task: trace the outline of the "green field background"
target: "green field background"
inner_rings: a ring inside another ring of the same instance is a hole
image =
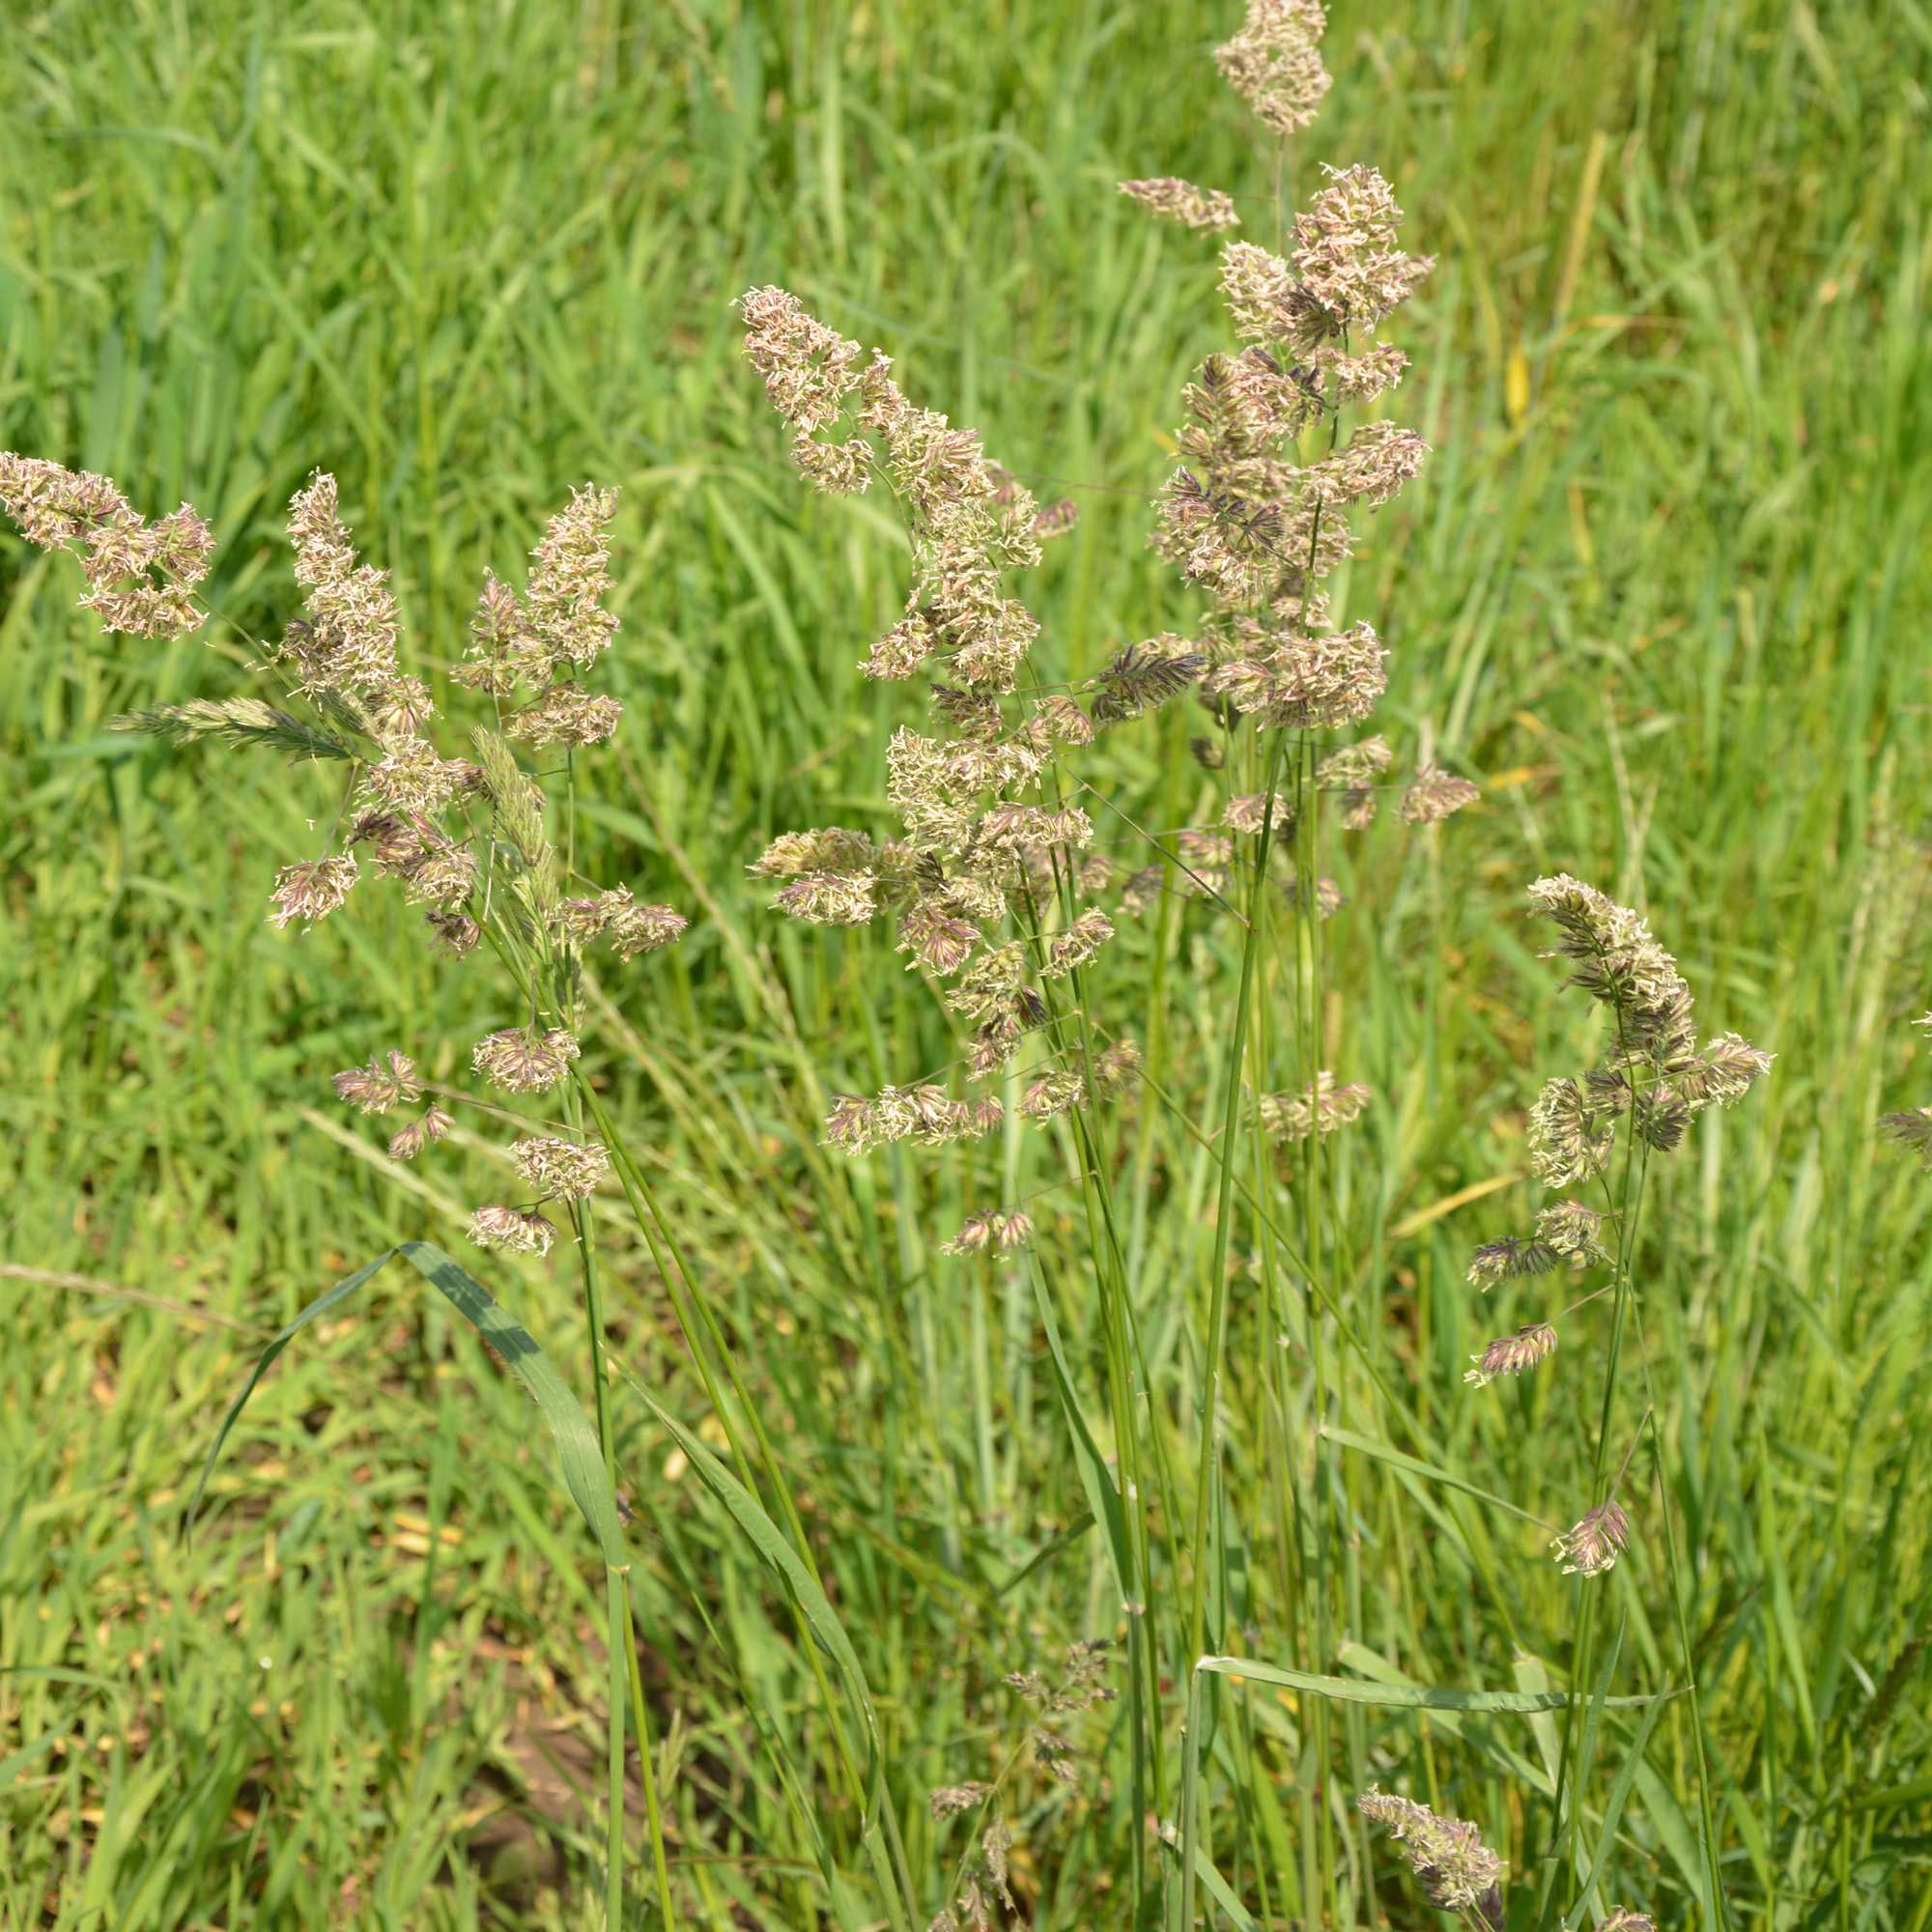
[[[179,1516],[224,1405],[267,1332],[392,1239],[458,1240],[502,1165],[486,1132],[401,1171],[327,1075],[396,1044],[441,1078],[513,1015],[478,965],[440,962],[414,914],[366,886],[347,913],[298,937],[266,923],[277,865],[307,855],[336,804],[323,781],[270,753],[172,753],[108,728],[117,713],[249,688],[245,637],[273,637],[297,607],[281,525],[317,466],[372,560],[394,573],[408,662],[453,660],[484,569],[512,575],[571,486],[621,490],[615,748],[582,762],[602,881],[692,916],[665,956],[601,977],[597,1054],[609,1094],[731,1330],[877,1695],[912,1864],[937,1911],[966,1841],[925,1816],[931,1788],[987,1775],[1021,1720],[1002,1674],[1115,1632],[1097,1539],[1056,1541],[1084,1513],[1030,1292],[941,1260],[965,1201],[946,1161],[845,1161],[816,1145],[825,1098],[948,1057],[941,1018],[884,940],[786,927],[744,870],[771,835],[832,822],[885,828],[883,748],[917,701],[854,669],[904,595],[904,544],[888,503],[809,498],[744,361],[729,304],[750,283],[780,281],[1047,497],[1072,497],[1078,525],[1027,592],[1060,677],[1197,608],[1145,550],[1187,371],[1225,337],[1210,240],[1151,223],[1114,190],[1124,175],[1179,173],[1268,209],[1275,157],[1216,77],[1229,4],[16,0],[0,20],[0,445],[107,472],[150,511],[188,498],[215,525],[217,620],[184,643],[102,637],[69,567],[0,534],[0,1924],[132,1928],[598,1923],[602,1598],[535,1411],[465,1331],[398,1274],[303,1338],[263,1385],[187,1544]],[[1918,0],[1334,7],[1329,102],[1288,151],[1287,194],[1373,161],[1436,272],[1396,327],[1414,363],[1395,411],[1435,452],[1421,482],[1374,522],[1346,579],[1392,650],[1389,728],[1480,780],[1485,799],[1437,834],[1390,823],[1350,846],[1332,929],[1343,1076],[1378,1101],[1342,1167],[1355,1307],[1463,1482],[1567,1522],[1588,1480],[1589,1339],[1535,1386],[1475,1394],[1464,1359],[1511,1316],[1475,1302],[1468,1247],[1528,1218],[1522,1110],[1545,1073],[1580,1062],[1582,1017],[1521,916],[1521,887],[1569,869],[1642,906],[1722,1027],[1779,1057],[1747,1104],[1703,1122],[1662,1178],[1643,1277],[1739,1926],[1922,1932],[1932,1915],[1932,1188],[1876,1116],[1929,1101],[1929,12]],[[790,1625],[630,1384],[694,1424],[703,1405],[642,1245],[612,1221],[613,1392],[643,1571],[639,1617],[673,1836],[673,1885],[690,1925],[779,1928],[874,1921],[829,1897],[785,1766],[865,1889]],[[1346,1634],[1390,1671],[1468,1686],[1567,1659],[1574,1586],[1531,1528],[1379,1462],[1350,1478],[1360,1622]],[[1017,1800],[1014,1883],[1042,1928],[1126,1924],[1104,1713],[1078,1739],[1085,1781]],[[1212,1189],[1186,1139],[1157,1118],[1130,1231],[1162,1362],[1189,1387]],[[1504,1758],[1451,1728],[1387,1711],[1350,1724],[1352,1774],[1408,1782],[1510,1849],[1523,1812]],[[1630,1798],[1616,1873],[1629,1903],[1699,1924],[1692,1773],[1673,1718]],[[1180,1090],[1211,1088],[1233,983],[1206,928],[1160,968],[1175,1017],[1150,1054]],[[1207,783],[1183,707],[1108,742],[1111,794],[1165,827],[1189,822]],[[493,1255],[479,1271],[577,1378],[582,1324],[566,1267]],[[1661,1562],[1639,1548],[1610,1584],[1634,1684],[1672,1677]],[[1217,1856],[1250,1873],[1278,1850],[1282,1813],[1251,1796],[1215,1826]],[[1348,1894],[1398,1925],[1429,1922],[1390,1864]],[[1155,985],[1144,950],[1111,983],[1146,1042]],[[1231,1361],[1275,1345],[1237,1295]],[[1239,1745],[1273,1763],[1255,1692]]]

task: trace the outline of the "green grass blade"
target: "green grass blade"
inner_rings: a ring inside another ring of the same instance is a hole
[[[1662,1699],[1646,1712],[1605,1800],[1597,1847],[1578,1895],[1587,1902],[1604,1874],[1615,1842],[1617,1829],[1626,1802],[1665,1707]]]
[[[434,1244],[411,1241],[385,1251],[310,1303],[267,1344],[242,1388],[227,1411],[208,1454],[185,1518],[191,1531],[207,1484],[232,1428],[264,1375],[297,1333],[348,1298],[400,1253],[464,1315],[533,1397],[554,1436],[566,1485],[596,1539],[608,1567],[622,1573],[632,1561],[594,1434],[576,1399],[532,1337],[456,1262]]]
[[[1127,1528],[1118,1491],[1102,1458],[1079,1404],[1043,1274],[1037,1262],[1031,1271],[1042,1328],[1046,1338],[1056,1393],[1065,1416],[1078,1474],[1094,1520],[1104,1525],[1110,1561],[1123,1602],[1132,1599],[1132,1566],[1126,1541]]]
[[[1564,1709],[1573,1701],[1572,1694],[1556,1690],[1488,1690],[1442,1689],[1416,1685],[1378,1684],[1302,1671],[1236,1657],[1211,1656],[1199,1659],[1197,1670],[1297,1690],[1337,1701],[1381,1707],[1453,1712],[1532,1714]],[[1602,1700],[1609,1707],[1648,1706],[1661,1700],[1648,1696],[1619,1696]]]
[[[728,1472],[713,1453],[647,1392],[639,1391],[648,1406],[681,1448],[694,1471],[724,1507],[765,1566],[781,1578],[793,1597],[814,1636],[838,1666],[867,1732],[867,1784],[868,1820],[879,1800],[880,1745],[876,1716],[861,1662],[845,1628],[810,1571],[752,1493]]]
[[[348,1298],[392,1259],[397,1250],[389,1248],[309,1304],[269,1341],[244,1384],[226,1412],[206,1458],[185,1517],[185,1537],[191,1537],[204,1492],[226,1438],[260,1380],[294,1337],[314,1321]]]
[[[402,1242],[397,1251],[423,1274],[478,1331],[533,1397],[555,1441],[562,1472],[572,1496],[597,1539],[608,1568],[622,1574],[633,1562],[595,1434],[579,1403],[537,1344],[460,1264],[433,1243]]]
[[[1435,1485],[1455,1490],[1486,1504],[1512,1514],[1548,1531],[1548,1525],[1541,1519],[1505,1498],[1463,1478],[1379,1442],[1344,1429],[1330,1426],[1321,1432],[1328,1439]]]

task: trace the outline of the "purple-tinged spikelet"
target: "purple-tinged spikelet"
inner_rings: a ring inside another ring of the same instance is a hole
[[[454,1125],[452,1117],[439,1105],[432,1103],[418,1119],[406,1124],[392,1136],[387,1149],[391,1156],[400,1159],[413,1159],[424,1146],[446,1137]]]
[[[1292,807],[1284,795],[1278,792],[1236,795],[1228,798],[1222,821],[1231,831],[1245,835],[1259,835],[1266,823],[1273,837],[1283,837],[1292,831],[1294,822]]]
[[[1402,818],[1412,823],[1435,823],[1442,821],[1481,797],[1480,787],[1467,781],[1442,771],[1433,764],[1423,764],[1404,794],[1401,810]]]
[[[440,951],[452,957],[463,957],[475,950],[481,939],[481,928],[475,920],[463,913],[435,907],[426,915],[433,941]]]
[[[1549,1323],[1533,1323],[1521,1328],[1514,1334],[1491,1342],[1482,1353],[1471,1358],[1475,1366],[1464,1374],[1464,1380],[1479,1389],[1502,1376],[1518,1376],[1532,1368],[1554,1351],[1557,1346],[1557,1332]]]
[[[332,1085],[338,1096],[355,1105],[364,1114],[382,1115],[397,1104],[412,1103],[420,1096],[421,1087],[413,1059],[400,1051],[393,1050],[372,1058],[366,1066],[345,1070],[332,1075]]]
[[[357,879],[357,865],[352,854],[342,854],[286,867],[279,870],[270,898],[276,909],[270,916],[270,923],[281,928],[296,921],[314,923],[340,908]]]
[[[390,685],[397,677],[396,645],[401,620],[384,573],[358,562],[351,535],[337,515],[338,495],[335,477],[319,469],[291,501],[287,532],[295,553],[294,574],[304,594],[305,620],[289,625],[282,654],[297,669],[299,690],[309,693],[377,690]]]
[[[191,592],[208,575],[215,544],[212,530],[188,504],[149,525],[108,478],[90,472],[73,472],[45,461],[0,450],[0,503],[29,542],[43,549],[68,548],[79,561],[88,588],[78,601],[99,617],[105,630],[160,641],[186,636],[201,625],[207,615],[193,604]]]
[[[1019,1113],[1040,1123],[1067,1112],[1080,1104],[1084,1096],[1085,1083],[1080,1074],[1065,1068],[1055,1068],[1042,1073],[1023,1090],[1018,1105]]]
[[[1096,1092],[1103,1096],[1110,1096],[1125,1091],[1139,1079],[1143,1064],[1140,1048],[1132,1038],[1123,1037],[1112,1042],[1093,1058],[1092,1071]]]
[[[657,951],[673,944],[689,926],[689,920],[669,906],[658,903],[627,905],[611,922],[610,935],[612,952],[619,959],[628,960],[645,952]]]
[[[1046,962],[1042,968],[1043,977],[1054,979],[1065,977],[1088,964],[1114,936],[1115,926],[1102,911],[1093,908],[1079,914],[1070,926],[1048,943]]]
[[[1594,1576],[1611,1570],[1628,1543],[1630,1532],[1629,1520],[1621,1506],[1612,1499],[1587,1513],[1572,1528],[1553,1540],[1551,1548],[1565,1575]]]
[[[513,1093],[545,1092],[565,1076],[569,1064],[580,1056],[579,1041],[563,1029],[511,1028],[496,1032],[477,1042],[472,1054],[472,1066],[492,1082]]]
[[[1270,1140],[1292,1143],[1305,1140],[1313,1133],[1326,1135],[1359,1120],[1373,1096],[1369,1087],[1359,1084],[1337,1085],[1332,1072],[1323,1070],[1314,1086],[1297,1094],[1262,1095],[1259,1105],[1262,1127]]]

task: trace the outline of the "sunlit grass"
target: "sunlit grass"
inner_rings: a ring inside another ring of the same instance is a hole
[[[595,1070],[715,1298],[882,1721],[908,1861],[935,1911],[970,1844],[927,1792],[1016,1759],[1014,1889],[1041,1926],[1114,1925],[1134,1827],[1097,1777],[1070,1795],[1037,1778],[1008,1673],[1117,1631],[1117,1598],[1022,1273],[967,1272],[936,1252],[980,1203],[947,1169],[835,1162],[816,1145],[828,1094],[949,1056],[918,988],[880,1007],[885,944],[785,927],[742,869],[773,830],[883,820],[883,744],[906,705],[852,668],[897,610],[905,560],[885,505],[804,502],[781,462],[725,303],[776,278],[902,353],[901,373],[1050,495],[1084,509],[1039,577],[1040,655],[1068,675],[1181,615],[1142,552],[1181,380],[1217,326],[1210,248],[1151,228],[1112,184],[1126,174],[1254,188],[1248,127],[1204,58],[1233,9],[56,9],[9,18],[0,71],[0,443],[109,471],[145,505],[191,497],[222,532],[220,611],[267,637],[291,613],[280,524],[291,492],[321,463],[436,656],[450,648],[485,564],[508,574],[561,490],[590,477],[622,487],[609,685],[630,708],[582,810],[639,893],[661,893],[695,925],[652,972],[649,1001],[607,1004]],[[1471,1304],[1468,1248],[1526,1220],[1521,1116],[1539,1069],[1584,1052],[1581,1021],[1533,956],[1520,886],[1568,868],[1646,904],[1698,990],[1700,1019],[1779,1053],[1749,1105],[1659,1170],[1639,1259],[1714,1768],[1722,1876],[1739,1924],[1924,1927],[1932,1911],[1924,1633],[1926,1193],[1915,1162],[1879,1149],[1877,1116],[1932,1097],[1905,1020],[1923,1010],[1923,561],[1931,501],[1921,172],[1930,32],[1913,9],[1340,9],[1329,50],[1338,84],[1305,151],[1376,161],[1441,264],[1406,331],[1404,410],[1437,452],[1352,569],[1394,651],[1390,712],[1487,782],[1486,801],[1437,841],[1367,836],[1326,933],[1356,1069],[1378,1093],[1338,1166],[1337,1257],[1392,1402],[1353,1406],[1334,1441],[1348,1610],[1321,1670],[1383,1685],[1538,1690],[1566,1669],[1577,1581],[1494,1498],[1566,1524],[1593,1456],[1579,1383],[1541,1380],[1475,1396],[1460,1375],[1491,1334],[1542,1311]],[[501,1015],[375,897],[298,942],[264,924],[277,859],[326,807],[302,771],[228,755],[199,766],[108,733],[108,719],[228,690],[240,666],[98,637],[55,567],[0,538],[9,1130],[0,1399],[0,1918],[129,1926],[596,1923],[606,1615],[582,1527],[553,1480],[531,1408],[454,1321],[399,1278],[305,1335],[255,1396],[192,1546],[179,1532],[201,1454],[266,1337],[332,1281],[390,1244],[451,1243],[495,1177],[493,1151],[465,1139],[441,1166],[402,1170],[342,1119],[326,1074],[409,1024],[443,1076]],[[867,1924],[874,1908],[836,1742],[781,1594],[639,1395],[647,1388],[707,1440],[663,1279],[628,1216],[597,1207],[638,1610],[680,1909],[692,1924]],[[1514,1861],[1556,1725],[1352,1705],[1337,1732],[1355,1766],[1477,1822]],[[1160,1372],[1191,1391],[1212,1235],[1213,1163],[1159,1107],[1145,1108],[1123,1179],[1123,1235]],[[1302,1899],[1301,1691],[1250,1683],[1224,1695],[1217,1774],[1242,1804],[1212,1824],[1220,1872],[1253,1908],[1259,1873],[1277,1922],[1334,1901]],[[1700,1841],[1689,1734],[1676,1709],[1605,1711],[1597,1791],[1635,1765],[1612,1858],[1612,1895],[1692,1923]],[[1191,823],[1205,795],[1182,710],[1126,748],[1122,802],[1144,825]],[[1636,1548],[1604,1584],[1626,1683],[1670,1677],[1661,1564]],[[486,1279],[559,1362],[587,1359],[568,1273],[494,1260]],[[1100,1412],[1099,1302],[1076,1279],[1061,1311],[1067,1367]],[[1182,1012],[1150,1053],[1213,1087],[1226,1031]],[[1276,1326],[1252,1298],[1231,1309],[1229,1358],[1253,1401]],[[1241,1632],[1274,1665],[1304,1663],[1277,1626]],[[1375,1897],[1406,1924],[1420,1896],[1378,1868]],[[1264,1488],[1230,1435],[1224,1484]]]

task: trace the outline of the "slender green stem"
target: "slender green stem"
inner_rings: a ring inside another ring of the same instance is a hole
[[[644,1173],[619,1138],[607,1107],[578,1066],[573,1068],[573,1082],[591,1111],[634,1216],[668,1293],[735,1461],[747,1472],[753,1466],[735,1427],[733,1406],[725,1403],[706,1352],[706,1343],[716,1353],[758,1448],[757,1460],[779,1502],[795,1548],[815,1580],[822,1582],[815,1556],[764,1425],[696,1276],[690,1268]],[[869,1809],[866,1782],[838,1714],[839,1700],[833,1691],[817,1641],[797,1605],[793,1606],[801,1647],[825,1712],[848,1792],[863,1817]],[[896,1896],[889,1901],[903,1923],[915,1924],[921,1917],[894,1809],[889,1802],[879,1805]]]
[[[1312,1285],[1321,1279],[1325,1229],[1320,1087],[1322,1058],[1318,804],[1314,735],[1304,732],[1297,747],[1295,793],[1295,912],[1298,1076],[1310,1109],[1309,1130],[1302,1143],[1299,1183],[1302,1250]],[[1329,1452],[1324,1431],[1330,1395],[1325,1325],[1318,1316],[1309,1328],[1315,1418],[1311,1523],[1314,1545],[1312,1623],[1318,1670],[1326,1670],[1333,1646],[1329,1523],[1331,1512]],[[1334,1853],[1330,1808],[1323,1803],[1319,1811],[1320,1878],[1324,1897],[1331,1895]],[[1325,1700],[1316,1700],[1313,1716],[1315,1754],[1324,1779],[1329,1766],[1331,1715]]]
[[[1164,1804],[1163,1770],[1158,1747],[1159,1667],[1147,1626],[1146,1609],[1151,1554],[1143,1495],[1123,1264],[1116,1233],[1106,1160],[1094,1113],[1094,1085],[1090,1019],[1077,974],[1073,989],[1087,1098],[1072,1113],[1091,1254],[1094,1256],[1101,1310],[1109,1399],[1127,1532],[1127,1627],[1131,1761],[1130,1797],[1134,1819],[1145,1817],[1151,1779],[1157,1808]],[[1136,1826],[1130,1844],[1137,1918],[1147,1891],[1144,1834]],[[1036,955],[1043,956],[1044,941],[1031,894],[1022,882],[1019,897]],[[1051,1029],[1056,1033],[1066,1023],[1050,981],[1043,982]],[[1070,895],[1063,883],[1064,904],[1070,914]]]
[[[1286,735],[1278,731],[1271,747],[1264,785],[1263,826],[1257,838],[1235,1017],[1231,1034],[1225,1081],[1220,1177],[1210,1265],[1208,1328],[1203,1364],[1196,1488],[1191,1543],[1192,1574],[1189,1604],[1187,1666],[1191,1674],[1206,1646],[1206,1598],[1208,1570],[1208,1524],[1217,1473],[1218,1391],[1226,1326],[1227,1266],[1241,1121],[1242,1077],[1270,848],[1274,824],[1274,796],[1284,756]],[[1181,1809],[1181,1925],[1192,1927],[1195,1891],[1194,1854],[1197,1846],[1201,1747],[1198,1712],[1194,1713],[1185,1742]]]
[[[1643,1331],[1639,1299],[1633,1296],[1632,1311],[1649,1410],[1655,1472],[1661,1507],[1667,1584],[1690,1701],[1693,1748],[1696,1760],[1700,1819],[1708,1891],[1707,1917],[1718,1932],[1725,1932],[1729,1919],[1718,1857],[1718,1821],[1711,1787],[1710,1754],[1702,1699],[1689,1628],[1685,1590],[1677,1557],[1669,1484],[1663,1463],[1662,1443],[1647,1342]]]
[[[1626,1114],[1622,1175],[1616,1210],[1618,1237],[1614,1264],[1611,1333],[1605,1365],[1590,1492],[1590,1507],[1602,1500],[1611,1443],[1611,1431],[1625,1327],[1632,1301],[1632,1274],[1647,1164],[1647,1146],[1639,1162],[1638,1098],[1633,1078]],[[1566,1713],[1556,1786],[1553,1831],[1565,1839],[1572,1883],[1580,1863],[1581,1794],[1573,1787],[1577,1774],[1582,1719],[1579,1700],[1574,1698]],[[1572,1657],[1571,1689],[1586,1699],[1594,1666],[1595,1629],[1601,1593],[1585,1585]],[[1629,1074],[1632,1055],[1621,1000],[1614,1003],[1619,1065]],[[1542,1909],[1547,1916],[1557,1872],[1553,1867],[1546,1871]]]
[[[607,1644],[610,1673],[607,1767],[608,1780],[606,1895],[606,1921],[611,1932],[619,1932],[623,1922],[625,1835],[624,1831],[626,1724],[626,1672],[623,1660],[625,1594],[624,1578],[613,1569],[607,1572]]]

